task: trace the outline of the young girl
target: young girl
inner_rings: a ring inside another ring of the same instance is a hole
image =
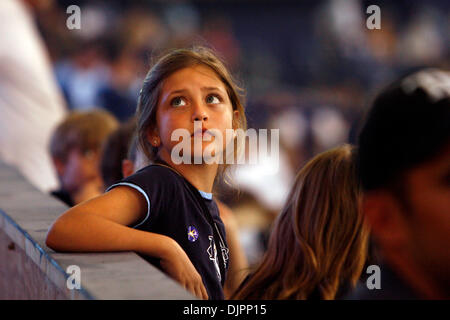
[[[228,262],[228,252],[223,224],[212,196],[213,182],[225,169],[225,165],[201,163],[197,164],[183,163],[175,164],[170,153],[178,141],[172,141],[171,134],[176,129],[185,129],[194,137],[208,135],[208,130],[217,129],[224,136],[227,129],[246,129],[244,110],[238,94],[239,90],[221,61],[209,49],[198,47],[191,49],[181,49],[172,51],[158,60],[146,76],[139,98],[137,113],[137,131],[140,147],[154,165],[148,166],[109,188],[105,194],[81,204],[65,212],[53,225],[48,233],[46,242],[49,247],[59,251],[136,251],[160,267],[188,290],[202,299],[224,299],[223,288]],[[225,154],[226,140],[221,145],[215,144],[215,154]],[[215,142],[214,137],[209,136],[209,141],[202,141],[202,151]],[[194,132],[194,121],[200,121],[202,129]]]
[[[232,298],[241,299],[336,299],[357,283],[367,258],[368,232],[363,223],[363,217],[360,208],[361,193],[355,168],[355,151],[347,144],[316,156],[299,172],[284,208],[276,220],[269,242],[268,249],[258,267],[244,282]]]

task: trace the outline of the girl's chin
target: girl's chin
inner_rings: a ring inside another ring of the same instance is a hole
[[[188,164],[205,164],[220,163],[220,154],[216,153],[213,149],[213,151],[209,150],[206,153],[204,148],[201,153],[197,154],[193,152],[191,152],[191,154],[189,158],[190,163]],[[180,158],[183,158],[183,163],[187,162],[185,158],[181,155]]]
[[[170,156],[173,163],[178,164],[201,164],[205,163],[210,164],[214,162],[217,163],[224,161],[219,161],[220,156],[221,157],[224,146],[217,146],[214,141],[203,141],[202,144],[196,144],[192,143],[190,146],[182,145],[175,145],[170,151]]]

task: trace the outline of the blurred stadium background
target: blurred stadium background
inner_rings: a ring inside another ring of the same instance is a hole
[[[122,123],[134,114],[137,96],[153,55],[169,48],[206,44],[212,46],[224,59],[246,91],[246,109],[250,128],[280,129],[281,166],[277,176],[261,178],[264,172],[254,171],[236,176],[242,194],[238,202],[228,199],[238,219],[242,232],[242,240],[251,263],[256,261],[264,248],[264,236],[273,217],[280,208],[295,173],[310,158],[319,152],[344,142],[355,142],[358,125],[373,94],[393,78],[418,68],[434,66],[448,69],[450,64],[450,2],[445,0],[360,1],[356,0],[298,1],[86,1],[62,0],[58,1],[37,0],[39,8],[35,14],[37,24],[49,54],[57,81],[64,95],[68,110],[85,110],[98,107],[111,111]],[[381,8],[381,30],[367,30],[366,25],[366,8],[374,3]],[[81,7],[81,30],[70,30],[66,27],[67,7],[74,4]]]

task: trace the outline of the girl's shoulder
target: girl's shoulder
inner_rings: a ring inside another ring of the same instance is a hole
[[[120,185],[124,185],[132,187],[137,189],[142,192],[148,193],[150,191],[154,192],[157,190],[164,192],[175,192],[182,184],[182,178],[178,176],[178,174],[169,168],[164,167],[159,165],[148,165],[129,176],[123,179],[119,182],[109,187],[106,191],[108,191],[113,188]]]

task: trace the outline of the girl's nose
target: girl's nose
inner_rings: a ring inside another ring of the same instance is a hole
[[[207,121],[209,117],[205,106],[203,104],[199,103],[195,103],[193,107],[192,120],[192,122],[197,121]]]

